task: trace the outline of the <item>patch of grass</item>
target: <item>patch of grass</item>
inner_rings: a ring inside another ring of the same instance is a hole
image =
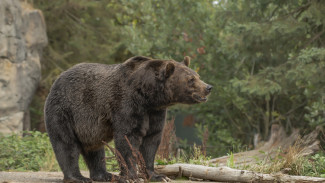
[[[0,133],[0,171],[60,171],[60,168],[58,164],[50,142],[47,133],[42,133],[38,131],[31,131],[27,132],[24,132],[24,137],[22,134],[2,135]],[[114,171],[118,170],[118,166],[117,162],[113,157],[107,165],[108,171]],[[87,170],[86,164],[80,155],[79,162],[79,166],[81,170]],[[110,151],[106,151],[106,156],[112,157],[114,155]]]
[[[304,156],[304,149],[299,148],[299,146],[295,144],[288,149],[287,152],[283,152],[280,148],[274,156],[268,155],[262,160],[258,160],[256,164],[252,166],[245,167],[245,169],[263,173],[275,173],[280,172],[291,175],[308,176],[325,177],[325,156],[324,152],[319,152],[314,155],[310,156]],[[260,152],[263,153],[265,152]]]
[[[228,153],[229,159],[227,161],[227,166],[231,168],[235,168],[234,156],[232,152],[231,151],[229,155]]]
[[[191,153],[189,158],[188,161],[191,164],[198,164],[207,166],[209,165],[208,163],[211,158],[211,157],[205,155],[205,153],[203,153],[201,146],[197,146],[195,143],[193,147],[192,153]]]
[[[203,152],[201,147],[194,144],[191,148],[188,154],[184,151],[179,149],[179,150],[176,157],[170,155],[168,159],[157,156],[155,161],[157,165],[165,165],[169,164],[182,163],[197,164],[202,165],[209,166],[209,159],[210,161],[211,157],[205,155]]]

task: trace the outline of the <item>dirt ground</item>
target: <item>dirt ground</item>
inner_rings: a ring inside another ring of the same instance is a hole
[[[0,183],[19,183],[23,182],[38,183],[57,183],[62,182],[63,176],[62,172],[0,172]],[[88,176],[86,172],[81,173],[86,176]]]
[[[21,182],[28,183],[62,183],[63,177],[63,176],[62,172],[0,172],[0,183],[23,183]],[[173,181],[171,182],[183,183],[187,182],[192,182],[199,183],[199,181],[182,181],[176,180],[178,181]],[[85,171],[82,171],[82,174],[87,177],[89,177],[89,172]],[[209,182],[207,183],[211,183],[213,182]]]

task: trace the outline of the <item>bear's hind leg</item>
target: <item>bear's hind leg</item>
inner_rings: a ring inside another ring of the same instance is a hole
[[[54,142],[52,142],[55,153],[59,164],[63,172],[64,176],[64,183],[88,183],[92,182],[91,179],[85,177],[81,175],[79,167],[79,161],[80,150],[77,144],[74,143],[70,144],[67,143],[62,141],[57,140]]]
[[[85,183],[92,182],[91,179],[85,177],[81,175],[79,167],[79,157],[81,150],[79,142],[76,138],[73,131],[70,126],[71,122],[69,121],[69,117],[58,108],[59,107],[51,106],[47,106],[45,110],[45,118],[47,130],[56,158],[62,171],[64,175],[64,183]]]
[[[103,146],[101,149],[94,151],[88,151],[83,153],[83,156],[86,162],[90,172],[90,178],[95,181],[111,181],[112,179],[112,174],[107,172],[106,169],[105,156],[105,152]]]

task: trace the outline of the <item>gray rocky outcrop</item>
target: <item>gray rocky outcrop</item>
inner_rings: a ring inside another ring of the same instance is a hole
[[[40,61],[42,53],[42,49],[47,45],[47,40],[45,22],[41,11],[35,9],[23,1],[15,0],[0,0],[0,133],[8,134],[9,133],[29,129],[29,112],[28,108],[41,77],[41,68]]]

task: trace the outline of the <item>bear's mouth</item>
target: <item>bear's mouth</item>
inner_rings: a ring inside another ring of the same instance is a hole
[[[207,100],[207,96],[202,96],[195,94],[193,94],[193,98],[198,102],[206,102]]]

